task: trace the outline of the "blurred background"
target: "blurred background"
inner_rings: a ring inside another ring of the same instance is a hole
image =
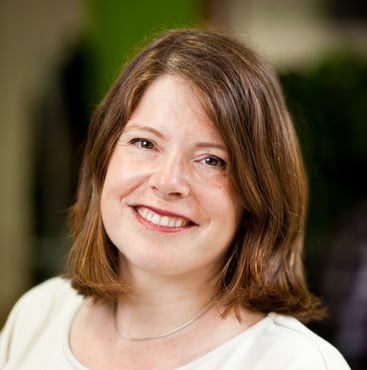
[[[269,59],[278,71],[288,104],[298,130],[310,177],[311,198],[306,237],[305,262],[309,282],[313,291],[322,297],[329,308],[329,319],[310,327],[338,347],[355,369],[366,369],[367,345],[367,98],[367,2],[360,0],[142,0],[130,1],[108,0],[0,0],[0,78],[1,84],[0,115],[0,256],[0,328],[4,322],[11,307],[24,291],[39,282],[62,272],[65,255],[70,245],[65,221],[68,207],[72,204],[83,142],[90,114],[138,43],[153,33],[172,27],[212,25],[235,33],[248,42]]]

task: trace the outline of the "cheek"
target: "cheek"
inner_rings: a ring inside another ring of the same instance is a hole
[[[216,222],[223,223],[222,227],[226,226],[229,231],[235,233],[242,219],[243,209],[240,200],[231,190],[229,185],[226,179],[223,179],[223,181],[219,181],[208,186],[203,186],[201,193],[202,205],[207,209],[207,213],[213,217]]]
[[[109,166],[106,176],[101,195],[100,208],[103,222],[105,227],[109,225],[114,223],[117,219],[121,211],[122,202],[128,191],[128,183],[125,178],[121,176],[121,172],[114,169],[113,166]]]
[[[102,198],[104,193],[106,198],[113,198],[117,197],[121,198],[125,196],[134,190],[141,182],[142,174],[137,171],[137,167],[116,158],[111,158],[109,166],[107,170],[106,176],[102,192]]]
[[[228,183],[224,191],[225,196],[223,198],[223,208],[227,210],[224,213],[228,223],[230,223],[230,227],[234,235],[237,231],[239,227],[242,220],[243,214],[243,207],[241,206],[241,202],[238,196],[233,192]]]

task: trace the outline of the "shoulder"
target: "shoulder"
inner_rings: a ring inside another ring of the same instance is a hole
[[[270,313],[266,319],[267,324],[263,328],[263,333],[262,341],[269,343],[262,343],[266,346],[270,346],[273,355],[278,359],[284,358],[284,366],[289,363],[297,364],[295,368],[304,369],[308,368],[324,370],[347,370],[349,367],[338,350],[328,342],[319,336],[293,317]]]
[[[35,286],[29,290],[22,296],[21,300],[33,296],[38,296],[40,297],[45,295],[49,297],[50,295],[55,296],[63,295],[68,294],[74,294],[74,289],[72,288],[69,280],[61,277],[53,277]]]
[[[46,281],[34,287],[24,294],[18,301],[13,308],[1,333],[0,340],[0,366],[3,358],[10,358],[16,353],[23,356],[33,346],[43,338],[48,338],[47,341],[54,337],[55,331],[60,333],[69,324],[72,319],[73,315],[84,299],[71,287],[69,280],[58,277]],[[49,333],[54,333],[50,337]]]
[[[60,277],[55,277],[44,282],[34,287],[25,293],[17,302],[12,312],[20,313],[25,311],[29,315],[33,310],[37,317],[42,313],[61,310],[67,306],[68,304],[80,299],[75,291],[71,286],[69,281]]]
[[[180,369],[193,369],[198,370],[212,368],[220,369],[287,370],[350,370],[350,368],[338,350],[326,341],[314,333],[296,319],[291,317],[271,313],[252,326],[214,350]]]

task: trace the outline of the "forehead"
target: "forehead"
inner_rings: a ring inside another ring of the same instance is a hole
[[[173,74],[165,74],[155,79],[148,85],[138,103],[132,114],[134,114],[136,110],[148,107],[152,105],[167,104],[172,104],[176,102],[181,102],[183,107],[185,104],[187,108],[196,111],[199,113],[204,110],[201,104],[201,98],[198,92],[193,86],[193,84],[183,77]]]
[[[128,127],[131,123],[148,124],[153,124],[163,130],[169,130],[170,128],[183,130],[185,129],[202,133],[205,132],[218,140],[222,140],[216,126],[208,116],[202,104],[203,100],[201,95],[195,87],[188,80],[176,75],[166,74],[156,79],[148,86],[131,115],[127,125]]]

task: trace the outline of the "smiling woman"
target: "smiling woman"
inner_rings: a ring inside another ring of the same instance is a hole
[[[101,209],[102,219],[107,235],[119,252],[120,276],[136,267],[158,274],[182,274],[182,280],[189,276],[192,281],[214,281],[222,266],[224,253],[226,252],[241,221],[243,210],[231,186],[224,165],[228,156],[225,145],[214,124],[207,116],[194,89],[182,77],[166,74],[156,79],[147,89],[129,119],[110,158],[101,196]],[[143,286],[133,288],[146,289],[146,282]],[[215,290],[210,295],[215,296]]]
[[[306,322],[323,316],[323,309],[318,299],[309,292],[304,278],[301,257],[307,197],[307,184],[297,138],[276,77],[271,67],[252,50],[230,37],[214,32],[184,29],[168,31],[156,37],[128,63],[94,113],[90,125],[76,202],[71,213],[73,245],[69,255],[69,270],[66,277],[53,279],[27,293],[15,307],[2,334],[0,348],[0,366],[7,369],[26,368],[48,369],[58,367],[64,369],[258,369],[298,370],[303,369],[349,369],[340,353],[328,343],[306,328],[299,320]]]

